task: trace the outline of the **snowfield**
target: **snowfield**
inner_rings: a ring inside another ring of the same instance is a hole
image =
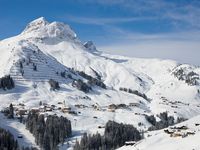
[[[80,137],[84,132],[91,133],[99,132],[103,135],[104,129],[98,126],[104,126],[108,120],[112,120],[121,123],[131,124],[140,130],[146,131],[151,125],[146,119],[144,115],[156,115],[162,112],[167,112],[176,118],[181,117],[189,120],[182,123],[195,131],[195,134],[184,138],[173,138],[166,134],[163,130],[145,133],[146,138],[138,143],[134,146],[124,146],[119,150],[159,150],[163,149],[178,150],[200,149],[200,144],[197,142],[200,136],[200,127],[193,125],[200,122],[200,108],[200,82],[199,78],[200,72],[200,68],[198,67],[185,64],[180,64],[171,60],[132,58],[107,54],[98,51],[93,43],[89,42],[84,45],[78,38],[75,32],[69,26],[62,23],[54,22],[50,23],[42,17],[28,24],[24,31],[20,34],[14,37],[0,41],[0,50],[1,54],[0,67],[0,77],[10,74],[15,82],[15,88],[7,91],[0,89],[0,109],[6,108],[12,102],[16,107],[21,103],[25,104],[25,109],[38,108],[40,101],[49,105],[55,105],[58,107],[69,107],[78,114],[76,115],[64,113],[59,110],[48,112],[48,114],[55,114],[64,116],[71,120],[72,124],[73,136],[70,140],[60,147],[60,149],[71,149],[76,139],[80,139]],[[35,146],[34,137],[25,129],[24,125],[16,121],[7,120],[0,113],[0,126],[9,130],[14,134],[15,138],[19,134],[23,135],[24,139],[17,139],[21,146],[31,145]],[[81,79],[86,82],[88,81],[75,72],[76,71],[82,71],[95,78],[99,75],[102,82],[106,85],[106,89],[96,86],[92,86],[92,90],[88,93],[79,90],[72,85],[73,79]],[[51,90],[48,80],[53,79],[59,82],[61,89],[55,91]],[[137,95],[120,90],[120,88],[125,88],[140,92],[146,95],[148,99]],[[113,111],[108,108],[112,104],[125,104],[126,108],[120,108]],[[63,78],[59,73],[63,72],[72,77],[67,77]],[[83,107],[75,107],[82,104]],[[142,122],[142,126],[138,125]],[[147,137],[148,134],[152,136]]]
[[[200,121],[200,116],[197,116],[183,123],[174,126],[185,126],[189,127],[188,132],[196,133],[193,135],[189,135],[185,137],[170,137],[170,135],[165,133],[164,130],[157,131],[149,133],[148,133],[150,136],[141,141],[137,143],[133,146],[125,146],[118,149],[119,150],[159,150],[163,149],[182,150],[199,150],[200,148],[200,144],[197,139],[200,137],[200,127],[199,125],[197,126],[194,124],[199,124]],[[183,130],[179,133],[182,133],[187,132]]]

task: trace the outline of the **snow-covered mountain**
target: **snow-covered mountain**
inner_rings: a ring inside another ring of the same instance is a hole
[[[40,102],[46,103],[50,105],[60,105],[61,102],[78,114],[76,115],[63,113],[59,111],[49,112],[65,116],[71,120],[74,134],[78,137],[82,132],[94,133],[97,131],[101,133],[104,131],[98,126],[104,126],[108,120],[131,124],[142,130],[147,130],[151,125],[145,118],[144,114],[149,115],[155,115],[167,111],[169,115],[182,118],[189,119],[200,114],[200,78],[200,68],[198,67],[186,64],[180,64],[171,60],[131,58],[122,56],[117,56],[103,53],[98,50],[92,41],[82,43],[78,38],[76,34],[68,25],[57,22],[50,23],[42,17],[30,22],[22,33],[14,37],[0,41],[0,50],[1,54],[0,65],[0,77],[10,75],[13,79],[16,85],[14,89],[5,91],[0,88],[0,108],[6,107],[11,103],[18,105],[20,102],[25,104],[26,109],[38,107]],[[82,91],[74,85],[74,81],[79,79],[89,87],[89,92]],[[58,81],[61,88],[55,91],[51,90],[48,81],[51,79]],[[112,104],[118,105],[124,104],[126,106],[117,108],[113,110],[108,106]],[[61,149],[67,148],[65,144]]]

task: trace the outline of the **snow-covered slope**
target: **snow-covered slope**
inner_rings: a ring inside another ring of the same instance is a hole
[[[51,112],[68,117],[72,122],[74,134],[80,133],[85,131],[94,133],[98,130],[101,134],[104,131],[97,126],[104,126],[108,120],[132,124],[138,128],[145,130],[151,125],[145,119],[144,114],[156,114],[166,111],[171,115],[175,117],[182,117],[187,119],[196,116],[200,114],[200,89],[199,82],[200,68],[191,65],[181,64],[171,60],[149,59],[131,58],[106,54],[97,50],[93,42],[89,41],[84,44],[78,38],[76,34],[68,25],[57,22],[50,23],[42,17],[30,22],[22,33],[14,37],[0,41],[0,50],[1,54],[0,67],[0,77],[10,74],[14,79],[16,86],[14,89],[7,91],[0,90],[0,98],[1,108],[5,107],[12,102],[16,105],[20,103],[24,103],[26,108],[39,107],[39,102],[41,101],[50,105],[56,105],[64,101],[66,105],[78,113],[78,115],[66,114],[59,111]],[[80,75],[80,70],[96,79],[98,79],[106,85],[106,89],[93,85],[89,93],[85,93],[79,90],[72,85],[73,79],[82,79],[86,84],[89,80]],[[49,79],[53,79],[59,82],[61,88],[57,91],[51,91],[48,83]],[[120,108],[114,111],[110,111],[108,106],[111,104],[126,104],[126,108]],[[137,91],[140,95],[129,92],[127,91]],[[77,108],[76,105],[83,105],[85,108]],[[66,73],[66,77],[61,76],[62,71]],[[139,126],[138,123],[144,124],[144,126]]]
[[[200,144],[198,140],[196,140],[200,138],[200,128],[199,124],[200,120],[200,116],[199,115],[185,122],[163,130],[147,133],[146,132],[147,137],[141,141],[140,141],[133,146],[124,146],[118,149],[121,150],[159,150],[163,149],[178,150],[199,150],[200,148]],[[185,127],[189,129],[175,129],[178,128],[182,128],[180,127]],[[165,132],[166,131],[167,131],[171,132],[171,136],[170,134]]]
[[[20,148],[25,147],[34,147],[39,148],[36,144],[34,138],[34,136],[27,130],[26,129],[25,125],[19,122],[8,119],[2,114],[0,114],[0,127],[4,129],[9,130],[16,140],[17,139],[18,139],[18,141]],[[23,138],[19,139],[17,138],[19,135],[23,135]]]

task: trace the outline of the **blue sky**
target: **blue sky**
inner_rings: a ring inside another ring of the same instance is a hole
[[[167,59],[174,59],[183,62],[200,65],[200,14],[200,0],[31,0],[0,0],[0,40],[20,33],[25,27],[27,23],[39,17],[44,16],[49,21],[60,21],[69,24],[75,31],[82,41],[93,40],[100,50],[115,54],[119,54],[136,57],[145,57],[150,58],[155,57]]]

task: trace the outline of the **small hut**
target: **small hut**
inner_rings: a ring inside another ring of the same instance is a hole
[[[63,113],[67,113],[71,112],[71,107],[64,107],[61,109]]]
[[[93,109],[97,110],[98,111],[102,110],[101,109],[100,105],[97,103],[91,105]]]
[[[125,145],[128,146],[132,146],[136,144],[136,142],[134,141],[129,141],[125,142]]]
[[[115,112],[115,111],[117,108],[118,107],[114,104],[112,104],[108,106],[108,111],[111,112]]]
[[[31,111],[33,113],[39,113],[40,111],[40,109],[38,108],[32,108]]]
[[[26,115],[28,111],[25,109],[19,109],[16,113],[16,115],[23,116],[21,115]]]
[[[139,107],[140,104],[138,103],[129,103],[129,106],[132,107]]]
[[[183,135],[184,134],[177,132],[175,132],[171,134],[170,137],[182,137]]]

